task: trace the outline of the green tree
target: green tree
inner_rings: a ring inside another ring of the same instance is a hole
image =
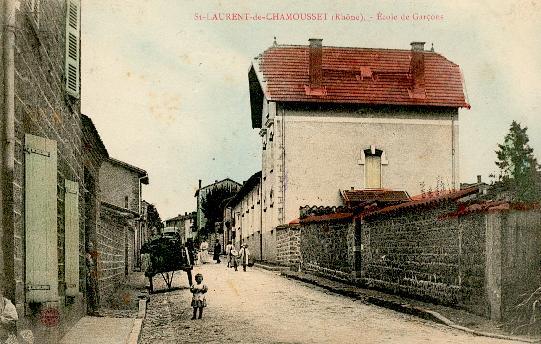
[[[236,194],[236,190],[230,187],[224,186],[220,186],[213,189],[207,193],[202,201],[201,205],[201,209],[206,219],[205,227],[201,229],[200,236],[205,237],[209,234],[214,232],[215,228],[215,223],[223,221],[223,212],[225,204],[225,200],[232,197]]]
[[[158,211],[154,205],[149,203],[147,211],[147,216],[148,228],[152,228],[154,227],[160,230],[163,226],[162,221]]]
[[[526,202],[537,201],[541,200],[541,184],[539,168],[540,167],[533,153],[533,149],[529,145],[529,139],[527,133],[527,127],[522,128],[519,123],[513,120],[508,133],[505,137],[503,144],[498,144],[497,159],[496,164],[500,170],[499,180],[514,193],[517,200]]]

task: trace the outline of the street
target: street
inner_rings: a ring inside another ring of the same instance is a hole
[[[252,268],[245,272],[226,268],[225,261],[220,264],[208,264],[194,267],[194,273],[202,273],[209,290],[202,320],[191,320],[192,312],[190,305],[191,297],[185,272],[177,273],[172,286],[183,288],[169,292],[152,294],[142,332],[140,343],[146,344],[155,343],[504,343],[509,341],[476,336],[417,318],[327,292],[322,289],[284,278],[273,272]],[[163,289],[166,285],[156,277],[155,289]]]

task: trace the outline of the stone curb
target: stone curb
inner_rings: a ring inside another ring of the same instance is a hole
[[[254,263],[254,267],[255,267],[271,271],[277,271],[282,272],[288,270],[290,269],[288,267],[280,266],[275,266],[267,265],[260,263]]]
[[[395,301],[387,300],[382,298],[365,295],[353,286],[338,287],[296,274],[289,271],[281,271],[282,276],[307,283],[312,284],[335,293],[354,298],[362,301],[366,303],[390,309],[399,312],[419,317],[423,319],[442,324],[478,336],[517,341],[528,343],[541,343],[541,339],[530,339],[484,332],[470,329],[459,325],[437,312],[427,309],[421,307],[413,306],[407,303],[403,304]]]
[[[149,300],[148,296],[143,297],[145,298],[139,297],[139,309],[137,317],[134,321],[130,335],[128,339],[127,344],[137,344],[139,341],[144,320],[146,316],[146,312],[148,300]]]

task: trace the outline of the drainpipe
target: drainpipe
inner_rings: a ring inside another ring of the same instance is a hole
[[[1,261],[2,267],[6,280],[6,293],[8,297],[13,300],[15,295],[13,256],[13,237],[14,233],[13,222],[13,186],[14,164],[15,126],[14,93],[14,56],[15,34],[15,17],[17,4],[15,0],[3,0],[2,25],[3,29],[2,46],[2,50],[3,88],[1,92],[3,96],[2,105],[3,116],[1,135],[2,151],[1,192],[1,222],[2,228],[1,247],[2,254]]]

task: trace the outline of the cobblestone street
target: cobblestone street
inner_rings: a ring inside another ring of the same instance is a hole
[[[190,320],[192,313],[190,306],[191,297],[185,273],[177,273],[173,286],[183,288],[170,292],[153,294],[150,301],[140,343],[294,343],[506,343],[502,340],[475,336],[410,316],[363,303],[327,292],[321,289],[283,278],[275,273],[257,269],[250,269],[246,272],[229,269],[223,264],[208,264],[194,269],[194,273],[201,272],[209,289],[207,296],[208,305],[201,320]],[[156,289],[164,288],[164,283],[155,277]]]

